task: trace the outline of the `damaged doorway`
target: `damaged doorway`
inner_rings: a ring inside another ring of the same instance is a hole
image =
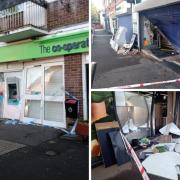
[[[149,51],[157,57],[160,58],[162,58],[176,55],[178,54],[175,48],[165,35],[158,27],[158,26],[152,23],[149,19],[142,15],[140,17],[140,25],[141,23],[140,30],[140,36],[141,34],[140,40],[141,48],[147,51]]]
[[[31,122],[55,127],[60,127],[65,128],[66,126],[65,109],[64,100],[65,102],[64,83],[64,64],[65,63],[62,62],[58,63],[51,63],[43,65],[39,65],[25,68],[25,87],[24,110],[24,116],[23,120],[27,122]]]

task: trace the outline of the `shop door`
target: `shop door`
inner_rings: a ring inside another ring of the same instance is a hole
[[[24,112],[24,121],[32,122],[40,124],[52,126],[57,127],[61,127],[65,128],[66,126],[65,109],[64,100],[65,102],[64,83],[64,67],[63,63],[57,63],[55,64],[50,64],[33,67],[30,67],[26,68],[25,73],[26,84],[25,89]]]

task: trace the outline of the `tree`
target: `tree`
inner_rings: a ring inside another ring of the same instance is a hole
[[[100,16],[98,11],[95,5],[93,3],[92,5],[92,11],[91,9],[92,16],[91,17],[92,23],[99,23],[100,21]]]

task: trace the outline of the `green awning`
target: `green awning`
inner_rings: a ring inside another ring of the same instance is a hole
[[[5,62],[19,61],[32,60],[42,58],[52,57],[57,56],[61,56],[71,54],[81,53],[88,52],[89,48],[89,31],[90,30],[86,29],[84,30],[71,32],[55,34],[56,35],[50,35],[27,42],[18,43],[1,47],[0,48],[0,63]]]

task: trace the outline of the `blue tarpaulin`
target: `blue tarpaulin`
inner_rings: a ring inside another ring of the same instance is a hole
[[[143,11],[142,13],[146,18],[150,20],[151,23],[159,28],[160,30],[167,38],[179,53],[180,51],[180,3],[172,5],[171,5],[159,8],[151,9],[152,10]]]

